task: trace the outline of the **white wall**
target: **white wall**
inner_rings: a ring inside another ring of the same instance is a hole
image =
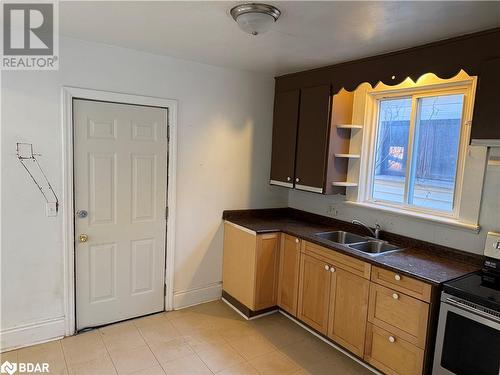
[[[384,212],[377,210],[355,206],[344,202],[344,196],[323,196],[318,194],[289,190],[289,206],[299,209],[349,221],[356,218],[361,220],[372,226],[376,223],[380,224],[384,230],[419,239],[448,246],[477,254],[483,254],[487,231],[500,231],[500,166],[491,165],[487,168],[482,197],[479,222],[481,229],[479,234],[462,229],[457,229],[434,222],[425,221]],[[500,149],[490,149],[490,156],[500,157]]]
[[[43,199],[15,157],[15,142],[33,142],[36,151],[42,154],[40,161],[60,198],[63,174],[62,166],[61,89],[64,85],[175,99],[179,100],[178,123],[177,209],[174,292],[176,304],[189,304],[220,292],[222,260],[222,238],[221,215],[224,209],[283,206],[287,205],[287,190],[268,186],[271,145],[273,93],[274,82],[272,76],[221,68],[119,48],[62,38],[60,49],[60,70],[54,72],[2,71],[1,94],[1,144],[2,148],[1,175],[2,186],[1,315],[2,347],[40,340],[62,334],[64,313],[63,288],[63,236],[62,217],[50,218],[45,216]]]

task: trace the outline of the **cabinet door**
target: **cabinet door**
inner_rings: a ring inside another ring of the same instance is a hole
[[[275,99],[273,127],[272,148],[271,173],[271,184],[281,185],[282,186],[293,187],[293,183],[295,164],[296,141],[299,109],[299,89],[285,92],[276,92]]]
[[[300,241],[298,238],[283,234],[281,240],[279,272],[278,304],[281,308],[294,316],[297,316],[298,291],[300,258]]]
[[[472,122],[471,133],[472,144],[482,144],[479,142],[484,142],[487,144],[492,144],[491,140],[500,140],[500,118],[498,114],[498,89],[500,86],[500,58],[490,60],[486,61],[482,64],[478,82],[477,93],[475,98],[473,120]]]
[[[369,290],[370,282],[366,279],[334,266],[332,274],[331,287],[329,319],[328,330],[328,336],[341,345],[361,357],[364,355],[365,335],[367,320]]]
[[[257,236],[257,240],[255,262],[255,295],[254,304],[250,307],[255,311],[276,306],[277,298],[279,246],[280,233],[272,233],[270,234],[262,234]]]
[[[325,262],[304,254],[301,254],[299,289],[298,318],[314,329],[323,334],[327,334],[331,273],[329,270],[329,265]]]
[[[324,191],[328,142],[330,123],[330,118],[331,90],[329,85],[325,85],[316,87],[301,89],[296,161],[295,186],[297,189],[323,193]]]

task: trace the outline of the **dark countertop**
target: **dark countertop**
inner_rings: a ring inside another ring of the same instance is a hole
[[[374,265],[393,270],[438,286],[447,281],[481,269],[483,257],[462,251],[382,231],[381,238],[405,249],[373,256],[342,246],[333,244],[316,236],[315,233],[336,230],[343,230],[363,235],[368,235],[362,227],[346,222],[289,208],[275,209],[224,211],[223,219],[251,230],[259,234],[273,232],[283,232],[365,261]]]

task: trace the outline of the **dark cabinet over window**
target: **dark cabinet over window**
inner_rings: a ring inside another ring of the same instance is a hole
[[[500,76],[500,57],[483,62],[480,73],[475,101],[473,118],[471,132],[471,136],[472,144],[498,146],[500,146],[500,108],[499,104]]]
[[[299,107],[299,90],[294,90],[278,93],[276,93],[275,98],[272,146],[271,179],[271,184],[289,187],[293,187],[293,183],[295,167],[295,157],[297,130]]]

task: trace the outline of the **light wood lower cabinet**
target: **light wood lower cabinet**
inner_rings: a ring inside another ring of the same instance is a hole
[[[251,310],[256,311],[275,306],[277,302],[278,268],[279,256],[279,245],[280,233],[259,234],[233,224],[226,222],[224,226],[223,284],[223,290]]]
[[[364,352],[366,324],[367,318],[370,281],[344,270],[333,266],[335,272],[332,273],[328,330],[328,337],[329,337],[358,356],[363,357]]]
[[[365,353],[364,357],[365,361],[387,374],[394,375],[413,375],[422,373],[423,367],[424,350],[413,345],[386,330],[369,323],[367,327]]]
[[[299,288],[298,318],[319,332],[326,335],[328,326],[329,300],[330,295],[331,279],[330,264],[305,254],[301,254]]]
[[[279,269],[278,298],[278,306],[293,316],[297,316],[297,311],[299,284],[300,252],[300,245],[301,241],[296,237],[284,234],[281,237]]]

